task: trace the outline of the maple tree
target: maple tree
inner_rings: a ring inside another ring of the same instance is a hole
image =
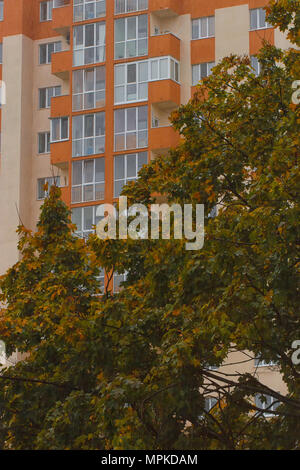
[[[173,126],[185,137],[177,148],[154,160],[140,171],[139,179],[123,189],[130,202],[151,204],[158,192],[172,203],[204,203],[206,208],[204,249],[195,252],[185,251],[185,240],[100,240],[94,235],[86,243],[74,236],[68,210],[61,201],[59,188],[53,187],[43,206],[37,232],[31,233],[23,227],[19,227],[21,260],[0,280],[1,297],[0,336],[6,342],[8,355],[17,350],[24,355],[15,366],[3,369],[0,376],[0,445],[5,448],[32,449],[299,449],[300,419],[300,369],[292,360],[292,343],[299,338],[299,292],[297,288],[299,269],[299,106],[292,103],[292,83],[300,77],[299,51],[293,48],[284,52],[266,43],[259,54],[261,73],[256,77],[247,57],[229,56],[216,66],[212,74],[199,85],[193,100],[172,114]],[[257,357],[276,363],[287,391],[283,394],[261,382],[255,373],[244,373],[237,363],[234,373],[227,373],[221,364],[233,353],[241,353],[249,363]],[[269,20],[284,30],[290,25],[289,37],[297,44],[299,40],[299,2],[283,1],[270,3]],[[267,410],[272,418],[265,418],[264,409],[256,406],[253,396],[270,395],[280,407]],[[128,273],[121,293],[115,294],[110,289],[112,272]],[[105,293],[101,296],[98,277],[100,268],[105,268],[110,281]],[[214,397],[218,400],[209,411],[206,397]],[[218,214],[211,216],[217,204]]]

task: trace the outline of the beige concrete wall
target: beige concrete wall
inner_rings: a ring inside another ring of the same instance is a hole
[[[3,44],[3,80],[6,84],[6,102],[2,110],[2,145],[0,179],[0,272],[3,273],[18,260],[17,244],[18,240],[16,229],[19,223],[18,210],[23,223],[28,225],[30,221],[30,210],[29,210],[31,194],[30,189],[31,167],[32,131],[32,102],[31,98],[33,69],[32,64],[33,41],[22,35],[4,37]]]
[[[232,54],[239,54],[237,55],[249,54],[249,5],[245,3],[245,5],[216,9],[215,14],[215,51],[216,63],[220,61],[222,58]]]
[[[220,369],[219,370],[227,374],[246,373],[253,375],[262,383],[279,392],[284,394],[287,393],[287,387],[283,381],[278,369],[276,366],[256,366],[253,354],[248,351],[243,352],[231,352]],[[237,378],[231,377],[235,380]]]
[[[32,133],[33,137],[32,142],[32,177],[30,182],[31,200],[30,209],[31,213],[30,228],[34,230],[39,217],[42,201],[37,200],[37,180],[40,178],[55,176],[61,176],[61,181],[63,185],[67,184],[67,172],[63,173],[58,167],[52,167],[50,161],[50,154],[38,154],[38,133],[43,132],[50,131],[50,109],[39,109],[39,96],[38,92],[39,88],[44,88],[54,86],[62,86],[62,95],[69,95],[69,81],[65,81],[51,74],[51,64],[39,65],[39,45],[45,43],[60,40],[62,41],[62,49],[66,50],[70,48],[63,37],[54,37],[34,42],[33,47],[33,66],[34,70],[32,87],[33,119]]]
[[[277,27],[274,31],[274,42],[276,47],[283,49],[287,49],[291,47],[297,47],[291,43],[287,38],[285,33],[281,32]]]
[[[20,221],[28,228],[35,229],[39,214],[41,202],[37,200],[37,179],[61,174],[63,184],[67,184],[67,172],[63,173],[61,169],[51,167],[50,160],[50,155],[38,155],[38,132],[50,131],[50,109],[38,110],[38,89],[49,86],[62,85],[62,94],[69,94],[69,83],[65,82],[51,74],[51,65],[39,65],[38,61],[39,53],[39,44],[62,39],[64,50],[69,48],[64,38],[55,37],[40,41],[34,41],[23,35],[4,37],[3,44],[3,80],[6,85],[6,102],[2,110],[2,143],[0,175],[0,275],[17,261],[19,256],[17,248],[18,238],[16,231]]]

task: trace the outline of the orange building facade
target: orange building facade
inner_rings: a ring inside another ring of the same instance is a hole
[[[196,84],[223,57],[231,53],[256,55],[264,39],[285,48],[288,44],[282,33],[268,26],[263,15],[266,0],[116,0],[2,0],[0,4],[0,39],[2,54],[1,74],[3,103],[1,110],[0,209],[0,274],[18,260],[16,228],[20,221],[33,230],[38,219],[40,206],[45,195],[44,183],[56,181],[61,187],[64,201],[70,206],[80,236],[88,236],[96,222],[96,208],[103,203],[111,203],[117,200],[124,183],[136,177],[141,166],[178,143],[179,137],[170,126],[169,117],[171,111],[191,98]],[[254,58],[254,67],[259,67]]]

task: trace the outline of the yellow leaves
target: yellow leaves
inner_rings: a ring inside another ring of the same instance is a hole
[[[269,305],[272,301],[273,297],[273,292],[274,294],[273,290],[271,290],[265,295],[265,299]]]
[[[173,311],[173,316],[179,316],[180,314],[180,310],[178,309],[174,310]]]
[[[197,192],[193,194],[192,197],[193,199],[199,202],[201,201],[201,193],[199,192]]]

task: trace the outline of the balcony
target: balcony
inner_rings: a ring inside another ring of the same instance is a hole
[[[170,150],[170,148],[176,147],[180,141],[180,135],[170,126],[165,126],[161,127],[154,127],[150,129],[149,140],[149,147],[153,154],[157,155],[165,153]]]
[[[65,167],[67,162],[71,159],[72,149],[72,144],[71,140],[67,140],[69,141],[63,141],[59,142],[51,143],[50,147],[51,155],[51,164],[57,166],[61,167]]]
[[[72,23],[73,19],[73,10],[72,5],[70,0],[54,0],[52,15],[52,19],[53,29],[59,34],[68,37],[70,33],[70,27]]]
[[[149,102],[155,105],[161,109],[170,111],[180,106],[180,85],[173,80],[167,79],[169,80],[164,80],[149,82]]]
[[[66,80],[69,78],[69,74],[72,68],[72,52],[73,51],[69,50],[68,51],[64,51],[58,52],[52,54],[52,74],[53,74],[60,78],[64,80]]]
[[[149,11],[162,18],[169,18],[180,15],[182,10],[181,6],[183,2],[181,1],[183,0],[149,0]]]
[[[151,57],[171,56],[179,61],[180,61],[180,39],[171,33],[163,33],[161,34],[157,34],[149,37],[149,56]]]
[[[51,102],[51,118],[60,117],[69,115],[72,108],[72,99],[71,95],[61,95],[63,96],[52,97]]]

